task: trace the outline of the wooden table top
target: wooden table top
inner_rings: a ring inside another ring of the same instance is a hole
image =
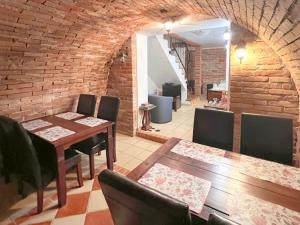
[[[77,142],[81,141],[99,134],[99,130],[105,132],[105,130],[108,126],[112,126],[113,124],[114,123],[109,121],[94,127],[91,127],[75,122],[75,120],[86,118],[88,116],[82,116],[71,120],[67,120],[62,118],[60,118],[54,115],[49,115],[51,116],[47,116],[39,118],[40,119],[53,124],[50,126],[45,127],[33,130],[34,131],[28,131],[32,134],[35,135],[36,132],[44,130],[55,126],[59,126],[64,128],[75,132],[75,133],[65,137],[59,139],[55,141],[51,142],[55,147],[62,146],[66,149],[71,145]],[[51,141],[46,140],[49,142]]]
[[[201,213],[199,214],[191,213],[195,216],[206,220],[211,212],[218,211],[228,217],[228,210],[226,207],[226,202],[235,194],[236,190],[273,203],[277,204],[295,211],[300,212],[300,191],[296,190],[273,183],[246,175],[239,172],[240,154],[226,151],[223,162],[218,165],[213,165],[190,158],[179,155],[169,151],[181,140],[177,138],[172,138],[168,141],[147,159],[129,174],[128,177],[137,181],[149,169],[156,163],[159,163],[203,179],[210,181],[212,185]]]

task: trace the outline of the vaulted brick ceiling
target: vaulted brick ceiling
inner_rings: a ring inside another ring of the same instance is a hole
[[[142,26],[152,22],[164,21],[172,16],[181,17],[192,15],[206,14],[215,17],[226,18],[256,34],[274,49],[283,60],[291,72],[298,89],[300,89],[300,26],[299,22],[300,16],[300,0],[171,0],[45,0],[0,0],[0,44],[2,61],[1,66],[1,78],[7,76],[12,69],[25,69],[28,76],[31,69],[45,69],[43,62],[47,61],[47,69],[57,68],[71,64],[74,71],[85,79],[86,76],[103,77],[103,83],[106,79],[107,73],[105,65],[128,37]],[[90,82],[89,90],[98,88],[96,83]],[[62,68],[63,73],[69,73]]]

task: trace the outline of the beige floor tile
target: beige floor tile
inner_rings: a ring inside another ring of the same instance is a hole
[[[149,151],[146,151],[142,152],[143,153],[137,155],[136,158],[143,161],[149,157],[149,156],[153,153]]]
[[[31,224],[40,223],[45,221],[49,221],[54,219],[56,215],[58,210],[57,206],[57,202],[53,202],[48,207],[43,209],[43,212],[39,213],[41,214],[36,215],[30,219],[21,224],[22,225],[27,225]]]
[[[135,169],[141,162],[142,164],[142,160],[135,158],[134,158],[131,160],[125,165],[124,166],[126,169],[131,170]]]
[[[51,225],[83,225],[85,221],[85,214],[79,214],[81,215],[77,215],[65,217],[56,219],[53,221],[52,221]]]
[[[86,192],[90,192],[92,190],[93,184],[93,180],[84,180],[84,184],[83,187],[77,188],[79,187],[76,187],[68,191],[69,193],[67,194],[77,194]]]
[[[87,212],[91,212],[103,210],[108,208],[106,201],[103,194],[101,190],[97,190],[90,193],[90,197],[87,209]]]

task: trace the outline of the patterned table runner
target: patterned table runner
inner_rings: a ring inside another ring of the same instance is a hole
[[[243,225],[293,225],[300,224],[300,213],[283,207],[279,205],[242,193],[234,195],[233,198],[228,200],[229,218],[230,219]]]
[[[260,179],[272,182],[277,184],[295,189],[300,191],[300,168],[293,167],[277,163],[256,158],[243,155],[241,155],[240,164],[239,168],[241,173]]]
[[[71,120],[85,115],[73,112],[65,112],[67,113],[63,113],[55,115],[57,117],[62,118],[67,120]]]
[[[107,120],[103,120],[98,118],[92,117],[88,117],[83,119],[77,120],[74,122],[79,123],[90,127],[94,127],[104,123],[108,122]]]
[[[45,127],[50,126],[53,124],[46,121],[40,119],[36,119],[38,120],[35,120],[27,122],[22,123],[22,125],[25,129],[29,131],[36,130],[36,129]]]
[[[49,141],[55,141],[57,140],[73,134],[75,133],[75,132],[64,128],[59,126],[55,126],[55,127],[50,128],[34,133],[37,135]]]
[[[191,158],[211,164],[217,165],[224,160],[225,151],[217,148],[212,147],[194,143],[189,141],[181,140],[178,144],[171,149],[171,152],[173,152],[180,155]]]
[[[144,185],[154,189],[172,197],[188,204],[191,210],[197,213],[201,212],[205,201],[211,186],[211,182],[171,168],[158,163],[155,163],[153,167],[148,170],[138,182]]]

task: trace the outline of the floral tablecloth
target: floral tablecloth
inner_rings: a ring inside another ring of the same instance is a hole
[[[57,117],[62,118],[67,120],[71,120],[85,115],[73,112],[65,112],[67,113],[63,113],[55,115]]]
[[[64,128],[59,126],[55,126],[55,127],[50,128],[34,133],[37,135],[49,141],[55,141],[62,138],[66,137],[75,133],[75,132]]]
[[[268,181],[284,186],[289,187],[293,189],[300,190],[300,168],[293,167],[273,162],[244,155],[241,155],[240,164],[239,168],[241,173],[260,179]]]
[[[158,163],[155,163],[153,167],[148,170],[138,182],[172,197],[176,199],[184,202],[188,204],[190,209],[198,214],[202,211],[203,205],[206,199],[211,186],[211,182],[191,175]]]
[[[94,127],[102,124],[107,122],[109,121],[93,117],[86,117],[86,118],[74,121],[77,123],[79,123],[90,127]]]
[[[234,221],[243,225],[300,225],[300,213],[294,211],[273,203],[254,197],[250,195],[240,193],[235,195],[227,202],[229,210],[229,219]]]
[[[220,149],[204,145],[198,144],[183,140],[181,140],[178,144],[171,149],[171,152],[187,157],[201,161],[211,164],[218,165],[224,159],[225,151]]]
[[[27,122],[22,123],[22,125],[26,130],[30,131],[45,127],[53,125],[52,124],[52,123],[45,121],[41,119],[36,119],[38,120],[34,120]]]

